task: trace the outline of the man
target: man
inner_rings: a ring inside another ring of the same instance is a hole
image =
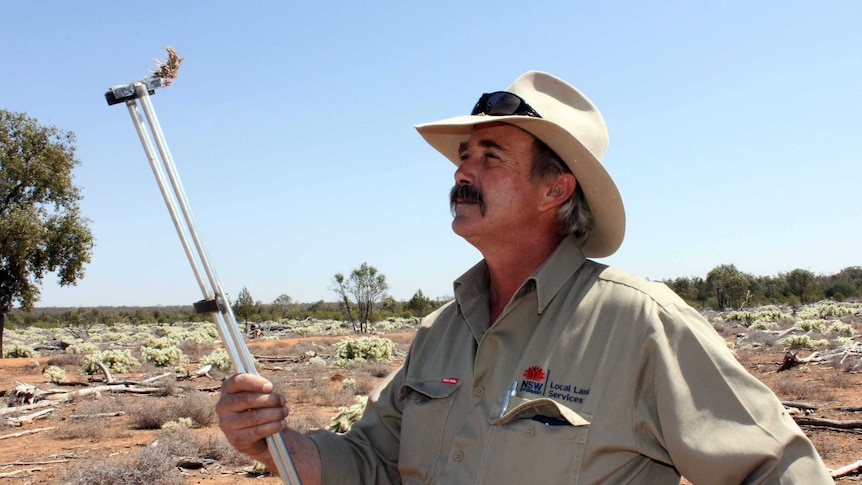
[[[625,225],[624,207],[616,187],[601,163],[608,141],[603,117],[589,100],[564,81],[542,72],[527,72],[506,91],[483,95],[470,115],[417,126],[419,133],[457,166],[451,198],[454,231],[480,250],[484,259],[455,282],[455,300],[428,316],[418,331],[404,364],[372,393],[363,418],[344,436],[322,431],[303,436],[285,428],[286,403],[263,378],[240,374],[225,381],[217,409],[222,429],[234,447],[274,469],[263,437],[283,432],[303,483],[480,483],[677,484],[681,473],[695,484],[766,483],[833,483],[815,450],[770,391],[739,365],[710,324],[662,284],[650,283],[585,258],[612,255],[622,242]]]

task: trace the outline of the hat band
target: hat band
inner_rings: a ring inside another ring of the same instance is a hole
[[[541,118],[541,115],[528,104],[523,99],[517,95],[509,92],[501,91],[490,93],[484,93],[480,98],[472,110],[471,115],[479,115],[481,114],[495,116],[520,115]]]

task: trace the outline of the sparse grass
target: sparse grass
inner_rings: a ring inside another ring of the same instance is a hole
[[[391,373],[392,369],[389,363],[373,361],[355,361],[347,365],[347,368],[356,372],[357,376],[364,374],[376,378],[382,378],[387,376]]]
[[[737,350],[744,346],[753,346],[754,349],[759,348],[772,348],[776,346],[778,338],[775,334],[763,331],[752,330],[748,330],[745,335],[745,339],[740,339],[737,343]]]
[[[210,352],[212,347],[209,345],[204,345],[200,343],[191,341],[184,341],[180,343],[180,348],[190,361],[194,362],[198,362],[202,357]]]
[[[829,391],[828,386],[821,380],[809,380],[801,377],[795,373],[788,372],[781,375],[775,382],[772,387],[775,394],[784,399],[791,400],[800,400],[804,401],[811,400],[827,401],[835,398]],[[799,372],[805,372],[805,366],[798,369]]]
[[[87,419],[76,420],[66,424],[53,430],[52,435],[55,439],[62,440],[84,440],[92,442],[98,442],[105,436],[105,425],[98,419],[91,418]]]
[[[354,394],[367,395],[376,387],[376,382],[374,378],[370,375],[366,374],[356,374],[358,375],[354,379],[353,390]],[[376,377],[381,377],[379,376],[373,376]]]
[[[67,366],[72,366],[77,368],[81,366],[83,362],[84,356],[80,354],[71,354],[66,353],[62,354],[57,354],[52,356],[47,360],[47,364],[60,367]]]
[[[136,404],[134,408],[128,411],[131,419],[132,426],[136,429],[161,429],[164,424],[169,421],[175,421],[181,418],[191,418],[195,425],[206,427],[215,423],[217,419],[214,413],[214,403],[210,397],[203,393],[195,392],[187,396],[173,397],[157,399],[143,399]]]
[[[130,458],[124,457],[117,457],[96,463],[86,462],[76,466],[74,465],[62,473],[59,482],[67,485],[114,485],[118,484],[131,485],[184,485],[186,482],[174,465],[175,461],[163,447],[147,447],[140,451]]]
[[[328,423],[326,419],[313,415],[303,415],[297,417],[289,416],[287,419],[288,426],[297,431],[304,434],[314,430],[324,428]]]

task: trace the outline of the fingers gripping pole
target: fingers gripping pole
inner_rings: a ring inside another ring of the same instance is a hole
[[[216,306],[210,313],[236,370],[243,373],[257,374],[253,358],[246,345],[226,296],[210,265],[198,233],[171,155],[148,94],[153,83],[143,82],[133,83],[134,95],[124,98],[156,180],[206,303],[214,302]],[[277,433],[267,437],[266,441],[283,481],[290,485],[301,485],[299,478],[282,435]],[[138,98],[143,108],[143,117],[138,107]],[[149,133],[144,125],[144,116],[150,129]],[[157,150],[161,161],[157,161]]]

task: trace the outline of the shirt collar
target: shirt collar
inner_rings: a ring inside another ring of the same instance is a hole
[[[563,239],[556,249],[534,273],[524,281],[516,294],[525,294],[535,289],[537,293],[537,313],[541,315],[568,279],[579,269],[586,260],[575,237],[570,236]],[[489,278],[487,266],[484,260],[479,262],[455,281],[453,287],[458,312],[461,313],[461,306],[466,300],[488,294]]]

